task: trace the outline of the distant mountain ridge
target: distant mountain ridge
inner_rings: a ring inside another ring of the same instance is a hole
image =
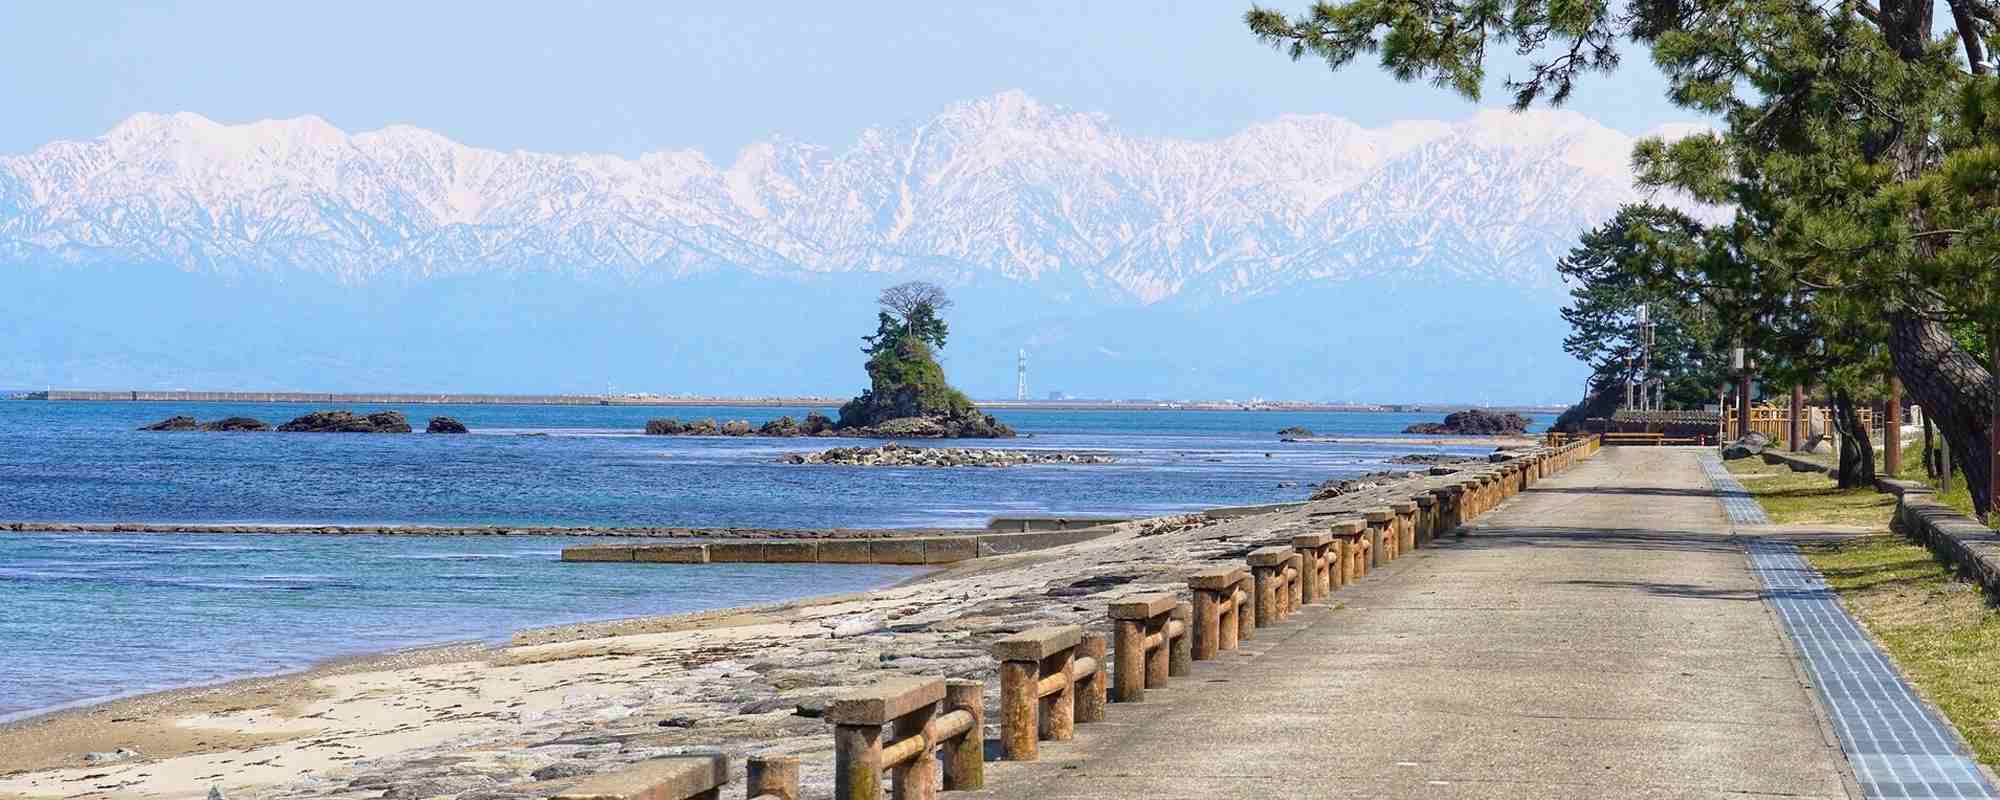
[[[1126,136],[1106,117],[1043,104],[1017,91],[956,104],[915,125],[869,129],[843,149],[779,139],[752,144],[725,168],[690,150],[626,157],[486,151],[408,125],[349,135],[315,116],[226,126],[191,113],[135,115],[94,141],[51,143],[27,154],[0,157],[0,264],[168,266],[191,272],[279,277],[300,273],[350,286],[518,271],[673,279],[716,273],[801,277],[860,271],[931,277],[955,284],[1000,280],[1106,300],[1148,305],[1169,299],[1222,301],[1355,280],[1425,283],[1482,282],[1542,290],[1557,284],[1552,265],[1582,231],[1638,197],[1627,166],[1632,138],[1571,112],[1483,112],[1455,123],[1420,121],[1369,129],[1332,116],[1287,116],[1208,142]]]

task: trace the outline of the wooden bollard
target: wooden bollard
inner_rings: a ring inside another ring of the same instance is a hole
[[[1173,677],[1184,677],[1192,673],[1192,643],[1193,607],[1190,601],[1178,601],[1169,614],[1170,625],[1179,627],[1181,634],[1169,638],[1169,655],[1168,676]]]
[[[1415,551],[1418,547],[1417,528],[1417,504],[1409,499],[1390,502],[1390,507],[1396,516],[1395,527],[1398,537],[1398,554]]]
[[[1419,547],[1429,547],[1434,541],[1437,533],[1439,521],[1439,495],[1432,491],[1426,491],[1412,495],[1412,499],[1418,507],[1416,516],[1417,524],[1417,543]]]
[[[1295,551],[1288,557],[1286,568],[1286,595],[1285,612],[1287,616],[1295,612],[1304,604],[1303,589],[1304,572],[1303,557]]]
[[[799,758],[787,756],[752,756],[746,760],[746,797],[750,800],[800,800]]]
[[[1292,540],[1293,549],[1302,557],[1302,603],[1317,603],[1328,594],[1332,585],[1332,556],[1331,551],[1334,540],[1330,533],[1307,533],[1295,535]]]
[[[1108,637],[1104,633],[1088,632],[1082,635],[1076,652],[1077,656],[1073,666],[1073,676],[1081,672],[1082,662],[1086,658],[1096,667],[1090,673],[1076,678],[1076,706],[1073,719],[1079,723],[1103,722],[1108,701],[1109,683]]]
[[[1369,545],[1373,553],[1372,566],[1384,566],[1395,557],[1394,549],[1398,541],[1392,531],[1394,513],[1389,507],[1377,507],[1364,510],[1364,516],[1368,529]]]
[[[1239,643],[1253,638],[1256,625],[1256,605],[1253,576],[1246,568],[1238,573],[1236,586],[1233,593],[1236,599]]]
[[[1118,702],[1134,702],[1143,700],[1145,689],[1163,687],[1169,674],[1172,642],[1175,637],[1190,635],[1185,625],[1170,618],[1170,613],[1178,604],[1177,598],[1167,592],[1132,596],[1110,603],[1108,613],[1114,625],[1114,658],[1113,695]]]
[[[1438,498],[1438,521],[1436,530],[1438,534],[1462,535],[1461,518],[1463,487],[1454,483],[1445,485],[1433,491]]]
[[[1038,740],[1066,741],[1072,738],[1077,708],[1079,679],[1101,678],[1101,662],[1077,659],[1076,651],[1083,637],[1080,625],[1038,627],[999,640],[992,645],[995,657],[1000,661],[1002,737],[1003,751],[1010,760],[1035,760],[1038,756]]]
[[[1242,610],[1237,597],[1238,586],[1248,575],[1246,570],[1236,567],[1216,567],[1197,572],[1190,576],[1189,585],[1193,595],[1193,620],[1194,632],[1191,638],[1191,658],[1195,660],[1212,660],[1221,651],[1235,650],[1238,645],[1239,614]]]
[[[983,760],[969,756],[975,746],[965,741],[983,738],[983,684],[976,681],[951,682],[952,707],[940,711],[939,704],[947,699],[947,681],[933,678],[895,677],[846,693],[829,704],[824,717],[835,726],[835,797],[839,800],[880,800],[884,770],[889,772],[896,797],[911,800],[933,800],[939,780],[939,748],[946,754],[942,784],[949,790],[977,788],[983,784]],[[889,728],[894,739],[885,742],[884,727]]]
[[[1364,520],[1349,519],[1332,522],[1330,526],[1330,533],[1336,540],[1342,571],[1341,585],[1351,584],[1367,574],[1372,560],[1369,550],[1368,529]]]
[[[1257,627],[1269,627],[1282,619],[1289,591],[1284,584],[1284,569],[1293,554],[1289,548],[1282,546],[1269,546],[1251,551],[1246,558],[1254,578],[1256,605],[1255,614]]]

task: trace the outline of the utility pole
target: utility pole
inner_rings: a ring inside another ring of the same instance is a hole
[[[1625,360],[1626,365],[1625,390],[1625,395],[1624,410],[1635,410],[1634,395],[1634,382],[1632,372],[1632,360],[1628,354]]]
[[[1027,366],[1027,360],[1025,354],[1025,349],[1020,349],[1017,356],[1017,401],[1024,401],[1028,400]]]
[[[1642,361],[1640,374],[1642,411],[1658,410],[1650,407],[1648,390],[1652,379],[1650,364],[1650,351],[1653,344],[1653,326],[1650,320],[1648,304],[1641,304],[1639,308],[1639,320],[1641,331],[1641,347]]]

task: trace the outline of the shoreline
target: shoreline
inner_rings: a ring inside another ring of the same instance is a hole
[[[992,679],[991,640],[1031,626],[1098,622],[1111,602],[1130,593],[1184,588],[1188,570],[1240,557],[1243,551],[1415,490],[1443,483],[1440,477],[1417,474],[1360,492],[1243,515],[1178,514],[1126,522],[1102,539],[1046,550],[978,559],[924,573],[876,590],[689,613],[537,627],[516,631],[503,645],[428,648],[330,661],[307,670],[70,708],[0,725],[0,798],[147,797],[200,800],[213,785],[229,796],[323,800],[381,796],[386,788],[416,797],[488,789],[543,797],[549,782],[532,774],[555,768],[600,772],[640,759],[714,747],[733,754],[801,755],[808,796],[831,786],[830,737],[816,710],[834,693],[897,673]],[[144,754],[126,762],[84,764],[83,755],[124,747]]]
[[[123,533],[159,535],[180,534],[452,536],[624,537],[668,539],[817,539],[896,538],[990,532],[991,528],[946,528],[933,526],[902,528],[810,528],[720,527],[712,528],[632,526],[440,525],[282,523],[79,522],[0,521],[0,533]]]

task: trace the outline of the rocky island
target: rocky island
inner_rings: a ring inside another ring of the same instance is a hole
[[[1113,457],[1101,454],[1051,451],[1028,451],[970,448],[919,448],[891,443],[878,447],[857,447],[835,448],[816,453],[790,454],[779,459],[779,463],[799,465],[814,464],[872,466],[938,467],[1001,467],[1035,464],[1105,464],[1116,463]]]
[[[1013,438],[1017,432],[977,408],[967,396],[949,384],[934,353],[945,346],[948,330],[941,314],[953,304],[940,287],[924,282],[910,282],[886,288],[879,297],[878,331],[863,338],[870,386],[840,408],[836,420],[814,411],[798,422],[787,416],[755,426],[743,419],[720,423],[708,418],[687,423],[671,418],[650,420],[644,429],[647,435],[799,437],[803,436],[835,436],[861,438]]]
[[[1402,432],[1408,434],[1443,435],[1516,436],[1525,432],[1532,421],[1521,415],[1514,413],[1497,413],[1476,409],[1448,414],[1442,423],[1422,423],[1409,426]]]

